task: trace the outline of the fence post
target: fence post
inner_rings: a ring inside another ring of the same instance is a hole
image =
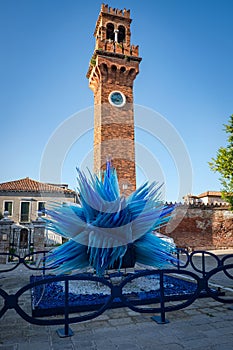
[[[46,253],[44,250],[43,255],[43,266],[42,267],[43,271],[42,269],[43,276],[45,276],[46,262],[45,263],[46,257]]]
[[[202,252],[202,276],[204,279],[206,275],[206,271],[205,258],[205,252]]]
[[[160,310],[161,308],[160,316],[152,316],[151,319],[157,323],[160,324],[164,324],[169,323],[169,319],[168,321],[165,317],[165,310],[164,293],[164,275],[162,270],[160,270]]]
[[[73,334],[74,334],[72,330],[69,326],[68,320],[69,314],[69,299],[68,301],[69,295],[68,296],[69,290],[69,282],[67,278],[65,281],[65,298],[64,315],[65,317],[64,328],[59,329],[58,328],[57,333],[61,338],[73,336]]]

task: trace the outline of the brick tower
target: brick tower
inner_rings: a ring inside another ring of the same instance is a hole
[[[138,46],[131,45],[130,40],[130,26],[131,22],[129,10],[120,10],[111,8],[106,5],[102,4],[100,13],[96,23],[94,35],[96,40],[94,53],[91,59],[87,75],[89,82],[89,86],[94,93],[94,172],[98,174],[105,168],[107,160],[111,160],[113,166],[117,171],[121,193],[126,196],[133,192],[136,188],[135,155],[134,132],[133,88],[134,80],[139,71],[139,64],[141,59],[138,55]]]

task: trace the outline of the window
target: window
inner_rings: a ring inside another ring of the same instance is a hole
[[[13,202],[11,201],[5,201],[4,204],[4,212],[7,211],[9,212],[9,216],[12,216],[13,210]]]
[[[125,190],[129,189],[128,188],[128,185],[124,183],[122,185],[122,189]]]
[[[114,25],[112,23],[108,23],[107,26],[107,39],[114,40]]]
[[[125,41],[125,27],[121,25],[118,27],[119,32],[118,35],[118,42],[121,43]]]
[[[22,222],[29,222],[29,214],[30,206],[30,202],[21,202],[20,220]]]
[[[45,202],[38,202],[38,212],[41,212],[44,217],[45,214]]]

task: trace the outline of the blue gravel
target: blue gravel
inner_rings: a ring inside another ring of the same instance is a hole
[[[64,307],[65,294],[63,288],[60,283],[56,282],[47,283],[35,287],[31,290],[32,300],[32,310],[41,310],[58,309]],[[110,299],[110,295],[100,293],[84,294],[86,295],[69,293],[68,300],[70,307],[77,307],[84,311],[90,309],[98,309],[98,306],[105,304]],[[170,276],[164,276],[164,292],[165,296],[178,297],[187,297],[195,292],[197,288],[197,284],[195,283]],[[150,303],[153,298],[154,301],[159,300],[160,294],[160,289],[147,291],[139,290],[137,293],[133,292],[129,294],[123,294],[136,305],[141,303],[146,304],[146,302]],[[47,279],[52,276],[30,276],[30,282],[33,282]],[[115,298],[113,302],[113,307],[122,306],[120,298]],[[147,276],[148,279],[155,278],[152,274],[151,276]]]

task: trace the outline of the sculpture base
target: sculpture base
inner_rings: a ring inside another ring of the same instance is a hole
[[[91,282],[82,280],[80,281],[75,281],[73,288],[70,280],[70,285],[68,298],[69,302],[69,313],[74,313],[99,310],[110,299],[110,290],[107,286],[108,291],[103,291],[101,288],[107,287],[100,282],[89,284]],[[32,302],[32,315],[35,317],[58,315],[64,314],[64,305],[65,301],[64,282],[51,282],[43,285],[36,286],[31,290]],[[160,302],[160,293],[158,276],[154,277],[154,281],[152,276],[144,277],[143,284],[137,286],[137,290],[133,289],[132,282],[126,284],[123,290],[123,294],[132,305],[146,305],[158,303]],[[172,276],[167,275],[165,277],[166,291],[166,302],[180,300],[187,300],[194,294],[197,287],[195,283]],[[117,308],[125,306],[121,299],[117,297],[112,301],[111,308]],[[51,278],[53,276],[31,276],[31,282],[34,282]],[[121,279],[125,277],[121,272],[110,274],[111,283],[115,276]],[[206,293],[203,291],[199,297],[206,297]],[[116,280],[113,285],[117,285]],[[137,281],[141,279],[133,279]],[[152,287],[150,289],[150,282]],[[129,288],[126,290],[126,286]]]

